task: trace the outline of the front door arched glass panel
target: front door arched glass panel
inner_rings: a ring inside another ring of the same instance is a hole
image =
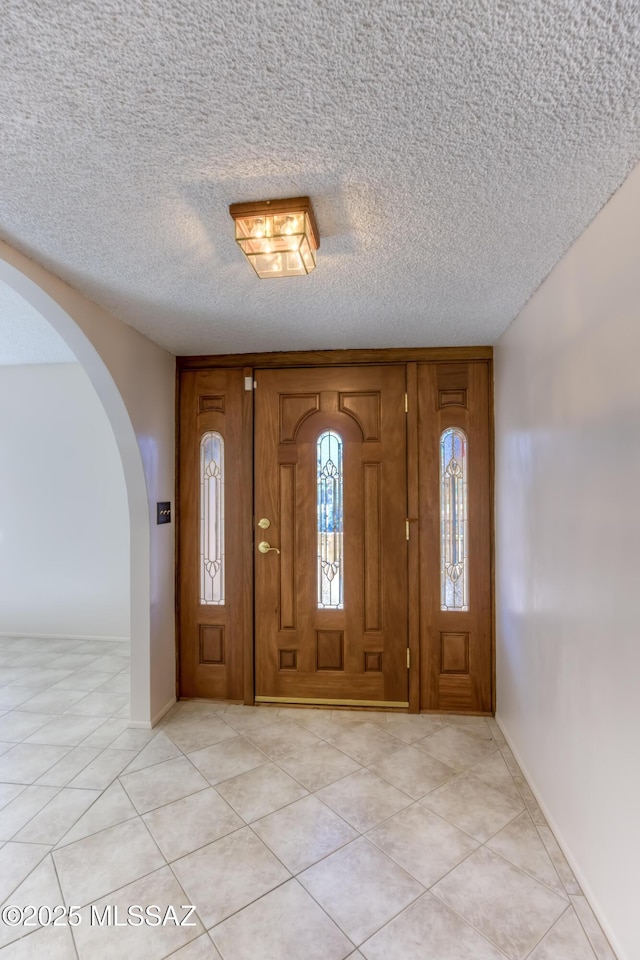
[[[318,594],[317,601],[319,609],[343,609],[344,585],[343,516],[343,441],[339,434],[330,430],[320,434],[317,443],[317,551],[318,571],[317,576]]]
[[[202,437],[200,445],[200,603],[204,605],[223,605],[225,601],[224,524],[224,440],[220,433],[208,432]]]
[[[465,611],[469,610],[468,531],[467,458],[467,438],[465,433],[457,428],[447,428],[440,436],[440,475],[441,553],[440,569],[441,581],[441,611]]]

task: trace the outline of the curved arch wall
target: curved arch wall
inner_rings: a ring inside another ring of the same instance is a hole
[[[175,442],[175,358],[8,245],[0,241],[0,278],[33,306],[48,321],[71,348],[91,380],[109,417],[123,464],[129,506],[131,555],[131,721],[133,726],[148,726],[157,721],[175,700],[174,539],[174,524],[155,525],[155,503],[160,500],[172,500],[175,486],[174,458]]]

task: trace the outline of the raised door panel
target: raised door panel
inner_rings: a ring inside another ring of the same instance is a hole
[[[255,440],[255,516],[271,521],[264,538],[280,552],[256,553],[256,697],[263,700],[358,702],[407,704],[406,631],[407,609],[407,560],[404,521],[406,515],[405,374],[403,366],[261,371],[257,373]],[[328,453],[324,461],[319,439],[329,434]]]

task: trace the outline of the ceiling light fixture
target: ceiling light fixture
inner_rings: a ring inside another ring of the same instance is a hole
[[[316,266],[316,250],[320,247],[319,235],[309,197],[281,199],[232,204],[228,209],[235,222],[235,235],[236,241],[257,274],[261,278],[285,277],[309,274]]]

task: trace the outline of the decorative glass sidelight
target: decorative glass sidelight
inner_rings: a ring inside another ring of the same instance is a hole
[[[341,436],[330,430],[322,433],[317,440],[317,531],[318,553],[318,609],[343,609],[344,576],[343,563],[343,442]]]
[[[465,611],[469,610],[468,581],[468,509],[467,486],[467,438],[464,432],[457,428],[448,428],[442,434],[440,440],[440,500],[441,522],[441,610]]]
[[[202,437],[200,448],[200,603],[208,605],[223,605],[225,600],[224,543],[224,439],[218,432],[208,432]]]

